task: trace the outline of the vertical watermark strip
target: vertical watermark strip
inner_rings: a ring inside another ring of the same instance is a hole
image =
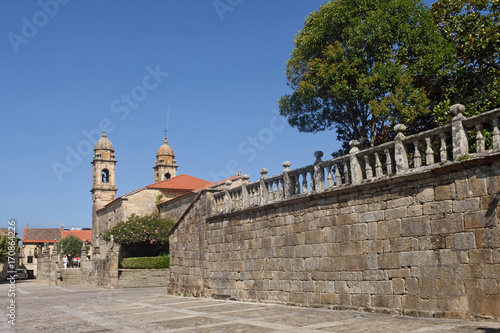
[[[8,295],[9,300],[9,304],[7,307],[8,314],[7,312],[8,323],[15,326],[16,316],[16,284],[15,280],[17,272],[16,261],[17,248],[16,225],[16,220],[8,220],[8,245],[7,260],[8,270],[7,274],[8,274],[7,280],[9,283]]]

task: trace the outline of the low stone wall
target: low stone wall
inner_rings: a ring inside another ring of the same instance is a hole
[[[342,186],[320,193],[310,193],[267,205],[214,215],[207,214],[205,207],[212,200],[209,194],[201,198],[170,237],[171,268],[170,293],[210,296],[213,292],[210,277],[227,276],[234,281],[238,299],[299,305],[372,311],[418,316],[455,318],[500,317],[500,229],[498,225],[500,193],[500,153],[494,153],[480,158],[444,163],[419,172],[404,174],[355,185]]]
[[[118,272],[118,282],[116,286],[118,288],[134,288],[157,287],[167,287],[169,283],[170,279],[170,271],[167,269],[120,269]]]

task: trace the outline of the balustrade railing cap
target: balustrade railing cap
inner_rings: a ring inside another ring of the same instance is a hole
[[[394,131],[397,133],[404,133],[402,132],[406,131],[407,127],[403,124],[398,124],[394,126]]]
[[[282,163],[282,166],[285,167],[285,170],[288,170],[291,165],[291,162],[287,161],[286,161]]]
[[[360,143],[358,140],[351,140],[349,143],[350,147],[359,147]]]
[[[323,154],[324,155],[322,151],[316,151],[314,154],[315,157],[321,159],[322,156],[323,158]]]
[[[260,171],[260,172],[262,175],[266,175],[268,173],[268,169],[264,168],[263,167]]]
[[[226,186],[231,186],[232,182],[231,180],[227,180],[225,183]]]
[[[450,113],[454,116],[458,116],[459,114],[463,114],[465,111],[465,106],[461,104],[456,104],[450,107]]]
[[[249,180],[250,179],[250,175],[246,174],[245,173],[242,177],[243,180]]]

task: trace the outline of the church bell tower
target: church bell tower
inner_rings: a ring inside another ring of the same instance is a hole
[[[117,190],[115,184],[115,169],[116,163],[113,145],[111,143],[107,137],[105,131],[103,131],[103,135],[97,142],[94,148],[94,153],[93,160],[91,163],[93,167],[93,184],[91,192],[93,201],[92,212],[92,240],[93,244],[97,244],[96,241],[99,234],[106,230],[103,230],[98,222],[96,211],[102,208],[107,204],[115,199]]]
[[[156,155],[156,164],[154,168],[153,166],[155,178],[155,183],[171,178],[176,176],[176,171],[178,167],[175,160],[175,156],[172,149],[168,144],[166,136],[164,142],[159,149]]]

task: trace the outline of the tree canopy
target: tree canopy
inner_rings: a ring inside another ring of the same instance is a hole
[[[431,82],[437,80],[437,73],[447,59],[448,45],[439,34],[427,8],[419,0],[335,0],[322,5],[319,10],[311,13],[305,22],[304,27],[295,37],[295,48],[287,64],[288,85],[294,90],[292,94],[282,96],[279,102],[280,113],[288,118],[289,123],[300,131],[313,132],[335,128],[340,141],[359,140],[364,147],[374,145],[377,134],[384,130],[384,126],[392,122],[412,123],[428,114],[430,101],[425,87]]]
[[[467,106],[466,112],[470,116],[490,110],[499,106],[500,86],[500,2],[484,0],[441,0],[432,4],[431,11],[440,34],[453,45],[453,57],[447,67],[447,71],[443,72],[441,82],[442,96],[435,110],[437,117],[443,117],[443,111],[448,109],[449,105],[459,102]]]
[[[150,215],[140,216],[133,214],[125,221],[119,223],[114,227],[105,232],[103,237],[106,241],[110,241],[112,235],[115,242],[123,246],[128,256],[135,256],[139,257],[150,256],[156,256],[168,252],[168,239],[167,235],[170,230],[175,224],[172,220],[161,218],[158,212]]]
[[[57,248],[58,254],[61,250],[61,245],[63,248],[63,253],[67,255],[75,256],[79,256],[81,252],[83,241],[77,237],[73,235],[68,235],[57,242]]]

